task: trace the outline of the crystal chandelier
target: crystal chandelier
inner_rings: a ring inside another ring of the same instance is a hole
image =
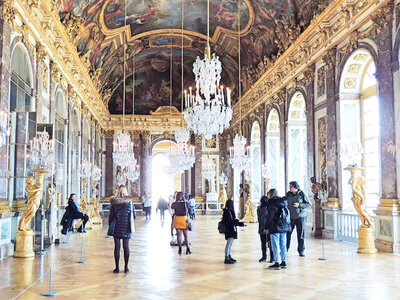
[[[244,173],[244,178],[246,182],[251,182],[251,172],[250,168],[247,168]]]
[[[362,143],[353,139],[345,139],[347,140],[340,141],[340,160],[342,161],[343,165],[347,165],[346,164],[350,167],[354,167],[360,164],[364,150]]]
[[[212,159],[208,157],[204,157],[202,163],[202,175],[205,179],[209,180],[213,180],[216,174],[216,168],[215,164]]]
[[[168,153],[168,157],[172,165],[174,165],[177,170],[184,171],[190,169],[194,165],[195,161],[195,150],[194,146],[188,144],[189,137],[190,135],[189,131],[183,128],[181,128],[175,131],[175,139],[177,143],[176,147],[172,147]]]
[[[98,166],[94,166],[91,173],[91,177],[94,182],[96,182],[100,181],[101,176],[102,176],[101,170]]]
[[[122,127],[122,132],[119,132],[116,137],[116,141],[113,142],[113,160],[115,164],[123,169],[130,165],[135,165],[137,161],[136,161],[134,153],[133,144],[131,140],[130,134],[124,131],[125,104],[126,102],[126,48],[127,44],[125,38],[126,40],[126,36],[124,33],[123,54],[123,104]],[[132,83],[133,87],[133,100],[132,98],[133,106],[133,110],[132,114],[134,115],[134,77],[135,71],[133,67],[133,79]],[[124,16],[124,24],[126,27],[126,19]],[[126,4],[125,6],[125,13],[126,11]],[[126,13],[123,15],[126,16]]]
[[[211,52],[209,42],[209,0],[207,2],[207,45],[205,51],[205,57],[201,60],[198,56],[193,66],[193,71],[195,75],[196,87],[195,94],[190,87],[188,94],[185,90],[185,103],[184,118],[188,126],[195,134],[202,135],[208,140],[214,135],[223,133],[224,129],[228,128],[233,115],[233,111],[231,105],[231,92],[229,88],[226,89],[226,96],[224,93],[224,88],[220,83],[222,67],[219,58],[214,53],[211,57]]]
[[[137,161],[136,160],[134,155],[133,142],[131,142],[131,139],[129,133],[125,132],[119,132],[116,137],[116,141],[113,142],[113,159],[115,164],[123,169],[128,166],[131,165],[135,165]]]
[[[7,138],[10,134],[10,131],[8,119],[8,112],[1,110],[0,113],[0,147],[4,146],[7,142]]]
[[[81,169],[80,172],[81,176],[83,179],[87,179],[91,177],[92,173],[92,167],[90,163],[88,161],[84,160],[81,165]]]
[[[35,138],[30,141],[30,146],[32,154],[31,158],[32,162],[32,166],[33,170],[48,170],[52,169],[54,160],[54,145],[53,140],[50,140],[49,134],[45,131],[41,132],[38,132]]]
[[[230,162],[231,164],[234,169],[240,172],[250,167],[250,160],[248,148],[246,145],[247,141],[245,137],[237,135],[236,133],[236,135],[233,141],[233,147],[230,147]]]
[[[140,174],[139,170],[139,166],[136,164],[132,164],[127,167],[126,174],[126,178],[131,181],[134,182],[137,180],[138,180]]]

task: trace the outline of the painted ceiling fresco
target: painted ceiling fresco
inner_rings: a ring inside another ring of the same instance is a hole
[[[78,53],[87,65],[97,82],[99,90],[103,95],[111,113],[122,113],[120,104],[122,97],[123,67],[123,44],[126,39],[128,44],[125,58],[126,64],[127,86],[132,86],[132,58],[135,54],[136,75],[135,86],[135,114],[147,114],[161,105],[169,105],[169,73],[169,57],[171,44],[174,49],[173,54],[174,65],[173,72],[173,93],[174,105],[180,108],[181,74],[180,63],[182,0],[64,0],[60,15],[61,19],[72,16],[81,18],[82,24],[74,40]],[[293,32],[298,35],[306,28],[322,4],[327,4],[330,0],[240,0],[242,78],[256,79],[261,71],[260,64],[277,56],[291,42],[282,39],[282,34]],[[237,32],[239,23],[238,0],[210,0],[210,31],[212,51],[219,55],[223,65],[222,83],[232,88],[235,93],[238,81]],[[207,20],[206,0],[184,0],[184,28],[185,32],[184,45],[184,83],[185,87],[193,86],[192,64],[197,56],[202,56],[204,51]],[[126,89],[127,100],[132,97],[132,89]],[[132,110],[127,102],[127,112]]]

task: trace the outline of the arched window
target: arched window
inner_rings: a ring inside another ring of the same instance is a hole
[[[377,81],[375,77],[376,67],[374,60],[370,52],[364,49],[358,49],[346,61],[340,80],[340,143],[341,147],[345,144],[357,142],[362,144],[364,151],[361,162],[353,162],[363,167],[363,174],[366,179],[366,203],[368,208],[372,210],[376,208],[379,203],[381,178],[380,177],[380,122],[378,90]],[[341,178],[342,208],[345,210],[354,210],[351,200],[351,188],[348,182],[350,176],[347,171],[342,170],[351,162],[342,161],[340,170]]]
[[[287,154],[288,160],[287,177],[288,181],[297,181],[302,189],[306,190],[305,184],[308,184],[307,171],[307,131],[305,109],[305,100],[303,94],[297,91],[293,96],[290,102],[287,129],[287,143],[288,141]]]
[[[268,116],[266,131],[266,163],[270,182],[269,183],[269,188],[276,188],[281,196],[284,192],[283,173],[280,167],[281,164],[280,159],[280,123],[278,111],[276,109],[272,109]]]
[[[9,155],[9,200],[11,205],[14,199],[25,199],[25,185],[26,177],[30,170],[27,159],[29,152],[28,146],[29,142],[36,134],[36,123],[35,104],[32,100],[33,91],[32,82],[33,82],[32,73],[29,57],[22,45],[17,45],[12,53],[11,62],[10,99],[11,125],[11,129]]]
[[[257,121],[253,123],[251,134],[251,169],[252,185],[251,198],[253,202],[258,202],[261,197],[261,132],[259,123]]]

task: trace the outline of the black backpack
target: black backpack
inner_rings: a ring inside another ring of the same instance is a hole
[[[288,208],[284,206],[285,207],[280,207],[278,210],[276,221],[276,224],[281,227],[281,226],[285,226],[289,224],[290,224],[290,214]]]
[[[220,234],[225,234],[226,232],[226,225],[224,221],[225,220],[221,220],[218,224],[218,230]]]

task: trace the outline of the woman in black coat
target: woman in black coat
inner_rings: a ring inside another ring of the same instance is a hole
[[[266,225],[268,214],[268,199],[266,196],[262,196],[261,200],[260,201],[260,205],[257,210],[257,212],[259,228],[258,232],[260,236],[262,255],[261,259],[259,259],[259,262],[266,262],[267,258],[266,250],[267,248],[267,243],[270,250],[270,259],[272,262],[272,250],[270,238],[269,233],[268,235],[266,229]]]
[[[72,193],[69,198],[68,201],[68,205],[61,221],[63,228],[61,232],[62,234],[66,235],[68,231],[72,231],[72,224],[74,219],[80,219],[83,221],[81,226],[78,228],[78,232],[86,232],[85,227],[86,224],[89,219],[87,215],[80,212],[75,202],[76,198],[76,194]]]
[[[227,264],[231,264],[236,263],[236,260],[232,258],[230,254],[232,245],[234,239],[237,239],[237,226],[241,226],[242,227],[246,225],[244,223],[239,221],[236,217],[234,209],[234,203],[230,198],[226,203],[225,207],[223,211],[223,217],[222,219],[225,225],[225,238],[227,241],[225,249],[225,258],[224,263]]]
[[[125,186],[121,185],[119,188],[116,196],[110,198],[111,208],[109,218],[109,229],[107,235],[114,237],[114,242],[115,246],[114,250],[115,266],[114,273],[119,273],[119,263],[121,243],[121,239],[123,240],[124,258],[125,265],[124,272],[127,273],[129,272],[128,266],[129,258],[129,241],[131,237],[132,232],[131,228],[131,213],[133,213],[133,217],[136,218],[134,207],[128,194]]]

